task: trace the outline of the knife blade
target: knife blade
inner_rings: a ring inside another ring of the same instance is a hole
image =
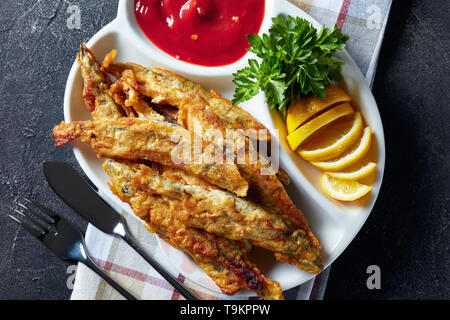
[[[97,187],[89,184],[81,178],[75,170],[68,164],[64,162],[44,162],[44,173],[49,184],[56,193],[70,206],[78,213],[104,233],[122,235],[117,233],[117,225],[124,222],[124,218],[112,208],[99,196]]]
[[[98,188],[93,185],[88,184],[84,179],[80,177],[73,167],[64,162],[43,162],[44,173],[49,184],[58,196],[78,213],[93,225],[105,233],[119,237],[124,240],[138,253],[159,273],[176,289],[188,300],[199,300],[196,296],[167,271],[155,260],[142,249],[131,235],[124,218],[102,199],[99,193]]]

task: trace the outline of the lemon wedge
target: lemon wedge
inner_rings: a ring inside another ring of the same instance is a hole
[[[350,104],[346,103],[334,108],[328,111],[317,117],[312,120],[294,131],[287,136],[287,140],[292,150],[296,150],[300,145],[303,142],[310,136],[321,128],[341,117],[348,115],[354,112],[354,111]]]
[[[356,169],[352,168],[352,170],[348,170],[344,172],[326,172],[329,176],[340,179],[349,180],[356,180],[363,179],[367,177],[373,173],[376,169],[376,163],[372,162],[368,162],[358,166]]]
[[[370,148],[372,135],[370,127],[365,127],[363,135],[359,143],[347,153],[341,157],[326,161],[320,162],[310,162],[316,167],[325,171],[338,171],[354,164],[360,160],[366,155]]]
[[[288,133],[292,132],[309,119],[317,113],[334,104],[342,102],[347,102],[351,101],[350,96],[340,88],[333,85],[325,87],[325,98],[321,99],[317,98],[313,95],[309,97],[304,97],[298,100],[294,100],[290,106],[289,111],[286,118],[286,122]]]
[[[362,197],[371,191],[371,187],[366,185],[361,184],[357,181],[340,179],[328,176],[327,174],[323,173],[321,176],[321,186],[325,194],[337,200],[344,201],[353,201],[358,199]]]
[[[306,160],[313,161],[321,161],[331,159],[337,157],[350,147],[350,146],[355,144],[357,140],[361,137],[363,130],[363,123],[361,115],[359,112],[355,112],[354,118],[352,126],[344,135],[339,138],[333,143],[325,147],[320,148],[316,148],[310,144],[309,144],[307,149],[302,149],[297,152]],[[328,137],[339,137],[338,133],[331,134],[334,128],[336,131],[340,129],[338,125],[330,124],[334,127],[328,128],[327,127]]]

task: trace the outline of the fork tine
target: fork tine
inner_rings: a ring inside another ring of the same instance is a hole
[[[27,231],[33,236],[36,238],[42,238],[44,235],[44,233],[42,233],[34,229],[26,223],[24,222],[20,219],[8,214],[9,219],[10,218],[19,225]],[[14,210],[22,215],[23,215],[20,211],[13,209]]]
[[[35,214],[37,213],[31,209],[20,203],[18,205],[24,209],[24,211],[22,212],[18,210],[15,209],[13,210],[20,214],[26,219],[30,221],[39,228],[45,232],[43,233],[47,233],[49,232],[49,228],[45,225],[38,219],[32,216],[30,213],[31,212]]]
[[[59,218],[59,216],[54,212],[46,207],[35,201],[25,198],[22,199],[24,200],[40,210],[45,217],[48,221],[48,222],[52,224],[56,223]]]

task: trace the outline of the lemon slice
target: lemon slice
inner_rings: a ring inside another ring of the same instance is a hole
[[[300,127],[293,132],[287,136],[287,140],[292,150],[296,150],[300,145],[304,141],[315,132],[326,125],[332,122],[341,117],[345,116],[354,112],[354,111],[350,104],[346,103],[334,108],[326,112]]]
[[[376,170],[376,163],[372,162],[368,162],[358,166],[355,170],[351,170],[343,172],[326,172],[329,176],[340,179],[349,180],[357,180],[362,179],[367,177],[371,174]]]
[[[290,107],[286,118],[286,122],[288,133],[292,132],[309,119],[317,113],[334,104],[342,102],[347,102],[351,101],[350,96],[341,89],[333,85],[325,87],[325,98],[321,99],[317,98],[313,95],[309,97],[306,97],[293,101]]]
[[[338,171],[346,167],[348,167],[354,164],[360,160],[366,155],[370,148],[371,144],[371,140],[372,136],[370,127],[365,127],[363,135],[358,145],[357,145],[349,152],[345,154],[341,157],[336,159],[336,158],[328,161],[320,162],[310,162],[316,167],[325,171]]]
[[[358,199],[362,197],[371,191],[371,187],[366,185],[360,184],[359,182],[351,180],[344,180],[331,177],[324,173],[321,176],[321,186],[325,194],[337,200],[344,201],[353,201]]]
[[[326,160],[337,157],[341,154],[357,141],[361,137],[363,130],[363,123],[362,118],[359,112],[356,112],[355,114],[353,123],[351,129],[336,141],[328,146],[311,150],[304,149],[297,151],[305,160],[314,161],[321,161]],[[329,135],[337,136],[331,133],[333,128],[330,128]]]

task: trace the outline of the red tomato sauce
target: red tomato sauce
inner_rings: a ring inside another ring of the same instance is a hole
[[[150,41],[166,53],[180,60],[199,65],[208,66],[223,66],[235,62],[244,56],[248,47],[247,34],[254,34],[259,32],[264,17],[265,5],[265,0],[135,0],[135,14],[139,26]]]

